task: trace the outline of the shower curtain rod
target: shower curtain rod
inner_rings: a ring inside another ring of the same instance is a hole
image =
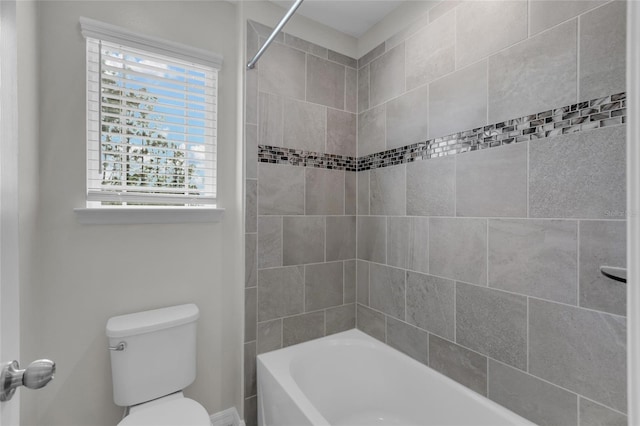
[[[260,58],[269,46],[277,36],[304,0],[296,0],[295,2],[287,12],[275,28],[262,47],[258,51],[255,55],[247,64],[247,69],[253,69],[255,65]]]

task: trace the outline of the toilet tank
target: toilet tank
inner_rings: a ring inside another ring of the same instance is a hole
[[[117,405],[129,406],[141,403],[182,390],[195,380],[196,370],[196,322],[199,316],[199,310],[195,304],[187,304],[114,317],[107,320],[106,333],[109,340],[114,400]],[[112,350],[120,344],[123,350]]]

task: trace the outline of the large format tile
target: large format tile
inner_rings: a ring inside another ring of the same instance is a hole
[[[352,171],[345,171],[345,215],[357,215],[357,199],[358,195],[357,186],[357,173]]]
[[[355,216],[328,216],[326,219],[326,260],[329,261],[354,259],[356,256],[356,226],[357,224]]]
[[[386,149],[398,148],[407,145],[426,141],[428,137],[428,85],[422,87],[406,93],[388,102],[386,106]]]
[[[345,97],[345,110],[352,113],[358,113],[358,81],[357,83],[358,74],[357,70],[348,67],[346,68]]]
[[[620,411],[626,411],[627,404],[626,395],[626,318],[534,299],[529,299],[529,306],[529,370],[532,374]]]
[[[257,417],[257,396],[252,396],[244,399],[244,418],[246,426],[258,426]]]
[[[258,320],[260,322],[291,315],[297,314],[303,312],[304,272],[304,267],[300,266],[289,267],[261,270],[258,277]]]
[[[343,262],[331,262],[305,266],[305,311],[312,311],[340,305],[343,303]]]
[[[370,207],[372,215],[406,215],[406,194],[404,189],[406,186],[406,165],[398,165],[396,166],[373,169],[370,172]]]
[[[349,260],[344,262],[344,290],[343,303],[354,303],[356,300],[356,279],[357,281],[356,273],[357,275],[356,266],[356,260]]]
[[[258,184],[257,188],[258,200],[258,214],[263,215],[304,214],[304,179],[305,168],[301,167],[260,163],[258,167]]]
[[[429,86],[429,137],[433,138],[448,135],[453,133],[480,127],[486,124],[487,116],[487,61],[482,61],[432,82]]]
[[[257,393],[256,348],[256,342],[244,343],[244,394],[248,396],[256,395]]]
[[[258,123],[258,71],[253,72],[247,72],[245,75],[245,123],[257,125]]]
[[[421,30],[406,40],[406,80],[407,90],[426,84],[455,70],[455,13],[449,13]]]
[[[574,20],[522,42],[489,58],[489,110],[488,121],[492,123],[523,116],[575,103],[577,94],[577,26]]]
[[[428,231],[429,225],[429,219],[426,217],[415,217],[410,220],[409,228],[408,245],[407,268],[411,270],[427,273],[429,272],[429,235]]]
[[[385,343],[386,329],[386,320],[384,314],[377,312],[358,303],[356,310],[356,328]]]
[[[257,311],[257,288],[254,287],[245,289],[245,312],[245,324],[244,341],[247,342],[251,341],[256,340]]]
[[[617,212],[624,212],[626,208],[626,143],[624,126],[616,126],[571,134],[530,142],[529,203],[529,212],[531,217],[570,218],[609,218]]]
[[[408,260],[408,248],[409,230],[411,218],[405,217],[389,217],[387,220],[387,263],[388,265],[406,269]]]
[[[285,347],[304,342],[324,336],[325,320],[324,315],[324,311],[310,313],[294,316],[283,319],[283,347]]]
[[[257,233],[246,233],[245,236],[245,288],[254,287],[257,285]]]
[[[527,301],[526,297],[466,284],[456,283],[456,342],[462,345],[493,358],[523,370],[527,369]]]
[[[492,400],[539,425],[577,425],[577,396],[572,393],[518,370],[489,359],[489,375],[488,396]]]
[[[357,271],[357,303],[365,306],[369,306],[369,263],[365,261],[358,260],[356,263]]]
[[[279,349],[282,347],[282,319],[277,319],[275,320],[259,323],[257,327],[257,353],[259,354]]]
[[[345,187],[345,172],[340,170],[326,169],[321,168],[305,167],[306,180],[305,197],[306,215],[344,215],[344,203],[345,199],[344,195]]]
[[[266,268],[283,266],[282,223],[282,216],[260,216],[258,222],[258,268]]]
[[[258,184],[257,180],[251,179],[247,179],[245,182],[245,232],[257,232],[257,221],[258,199]]]
[[[626,307],[626,285],[603,276],[600,272],[600,266],[626,267],[626,221],[581,221],[580,229],[580,306],[625,316],[627,314]]]
[[[305,216],[295,217],[283,217],[283,265],[294,265],[310,263],[324,262],[325,240],[325,222],[324,217],[314,216]]]
[[[601,405],[586,399],[580,397],[580,426],[628,426],[628,417]]]
[[[316,152],[325,152],[326,108],[306,102],[292,99],[284,99],[283,132],[283,146],[285,147]]]
[[[627,5],[625,1],[614,1],[580,17],[580,53],[579,100],[588,100],[626,91],[626,9]]]
[[[455,216],[455,156],[445,157],[407,163],[407,215],[414,216]]]
[[[283,98],[277,95],[260,92],[258,95],[258,144],[272,146],[283,146],[283,119],[284,111]]]
[[[358,68],[357,67],[357,60],[345,55],[339,53],[329,49],[328,54],[328,59],[354,69]]]
[[[593,8],[606,3],[607,0],[567,0],[559,1],[537,0],[530,0],[530,33],[533,35],[550,28],[567,20],[577,16]]]
[[[344,110],[345,106],[345,66],[309,55],[307,57],[307,101],[339,109]]]
[[[358,114],[358,125],[357,152],[359,157],[384,151],[386,146],[385,131],[385,105],[380,105]]]
[[[451,340],[455,339],[455,283],[452,281],[428,275],[411,272],[407,272],[406,283],[406,321],[430,332]]]
[[[258,162],[257,143],[258,134],[257,125],[251,124],[245,124],[245,171],[245,177],[249,179],[257,179],[257,166]]]
[[[405,270],[398,269],[373,263],[370,266],[370,306],[375,309],[402,320],[405,318]]]
[[[434,335],[430,333],[429,340],[429,366],[435,370],[443,374],[482,395],[486,396],[487,382],[487,358],[483,356],[451,342]]]
[[[370,63],[370,102],[372,106],[378,105],[403,93],[405,89],[405,56],[404,42],[388,51]]]
[[[527,2],[521,1],[505,0],[507,1],[493,1],[465,2],[456,10],[456,63],[459,68],[464,67],[527,38]]]
[[[457,156],[456,173],[456,216],[485,217],[527,217],[527,144],[516,144],[493,149],[488,149],[467,153]]]
[[[576,221],[552,220],[489,220],[489,286],[518,293],[570,304],[577,304],[577,225]]]
[[[486,265],[487,223],[485,219],[430,218],[429,227],[429,272],[435,275],[476,284],[486,285]]]
[[[323,47],[291,35],[285,32],[285,44],[295,48],[312,54],[319,57],[323,58],[327,58],[328,54],[328,49]]]
[[[384,53],[386,49],[385,42],[383,42],[372,49],[364,55],[358,60],[358,68],[361,68],[370,63],[374,59],[378,57]]]
[[[368,65],[358,70],[358,113],[365,111],[369,109],[369,91],[370,83],[369,85],[370,69]]]
[[[386,218],[378,216],[361,216],[357,218],[357,255],[358,259],[366,260],[379,263],[386,263]]]
[[[370,171],[365,171],[357,172],[357,215],[370,215]]]
[[[260,60],[259,73],[259,88],[263,91],[293,98],[304,100],[305,96],[305,53],[278,43],[273,43]]]
[[[428,333],[401,321],[388,317],[386,325],[386,337],[388,345],[404,353],[422,363],[428,366]]]
[[[357,141],[356,137],[357,125],[357,116],[354,114],[329,108],[327,112],[326,145],[326,152],[328,153],[356,157]]]
[[[348,304],[332,308],[326,310],[326,334],[328,335],[352,329],[355,327],[355,304]]]

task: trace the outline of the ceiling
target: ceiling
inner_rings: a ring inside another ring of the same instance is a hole
[[[328,26],[346,34],[359,38],[374,25],[381,20],[388,14],[403,3],[403,1],[397,0],[305,0],[296,12],[296,13]],[[270,0],[284,8],[289,9],[294,2],[293,0]]]

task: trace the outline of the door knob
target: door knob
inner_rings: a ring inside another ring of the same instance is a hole
[[[26,369],[19,369],[19,363],[15,360],[4,364],[0,373],[0,401],[6,401],[10,400],[19,386],[24,386],[31,389],[39,389],[45,386],[53,379],[56,369],[55,362],[45,359],[33,361]]]

